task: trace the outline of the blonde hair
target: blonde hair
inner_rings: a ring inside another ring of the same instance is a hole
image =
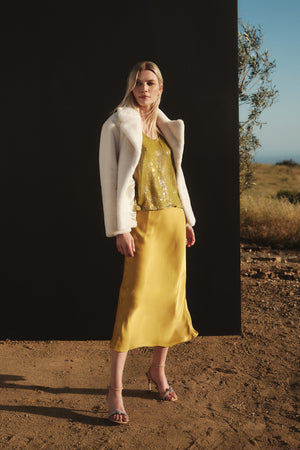
[[[160,86],[163,86],[163,80],[162,75],[159,68],[154,62],[150,61],[143,61],[135,64],[131,70],[128,76],[127,81],[127,85],[125,94],[122,100],[116,108],[111,112],[115,112],[119,107],[130,107],[138,111],[139,111],[139,106],[136,101],[132,91],[135,88],[139,73],[144,70],[149,70],[153,72],[157,77]],[[160,132],[156,124],[159,105],[161,100],[161,92],[158,97],[152,105],[150,110],[145,120],[148,129],[151,134],[155,131]]]

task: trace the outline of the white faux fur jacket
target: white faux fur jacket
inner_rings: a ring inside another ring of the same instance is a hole
[[[136,213],[133,208],[135,192],[135,183],[133,175],[140,158],[142,146],[142,124],[139,112],[129,107],[121,107],[103,123],[100,140],[99,157],[100,176],[106,236],[110,237],[130,231],[137,226]],[[184,143],[184,123],[181,119],[177,120],[170,120],[159,108],[158,113],[157,124],[172,149],[174,159],[178,191],[184,210],[187,224],[194,226],[195,220],[181,165]]]

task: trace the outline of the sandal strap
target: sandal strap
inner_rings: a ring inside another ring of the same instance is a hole
[[[123,386],[121,387],[113,387],[109,385],[108,384],[107,388],[115,391],[123,390]]]
[[[128,414],[126,412],[119,410],[121,409],[117,409],[115,410],[111,413],[108,415],[108,419],[109,418],[113,415],[116,414],[123,415],[127,417],[128,417]]]
[[[169,389],[167,389],[162,399],[163,400],[165,400],[167,396],[170,392],[174,392],[174,390],[171,386]]]

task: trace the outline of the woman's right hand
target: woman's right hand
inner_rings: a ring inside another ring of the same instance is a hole
[[[125,256],[132,257],[134,256],[135,249],[135,245],[133,237],[130,232],[120,234],[116,236],[116,242],[117,248],[120,253]]]

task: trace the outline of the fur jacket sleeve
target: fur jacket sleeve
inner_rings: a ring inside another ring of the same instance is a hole
[[[121,107],[104,122],[101,130],[99,154],[100,179],[106,236],[110,237],[127,232],[137,226],[136,214],[133,208],[135,192],[135,182],[133,178],[134,171],[139,161],[142,147],[142,124],[139,112],[129,107]],[[184,210],[187,224],[194,226],[195,219],[181,166],[184,143],[184,124],[182,120],[169,120],[165,114],[159,109],[158,111],[157,124],[172,149],[175,167],[178,191]]]

